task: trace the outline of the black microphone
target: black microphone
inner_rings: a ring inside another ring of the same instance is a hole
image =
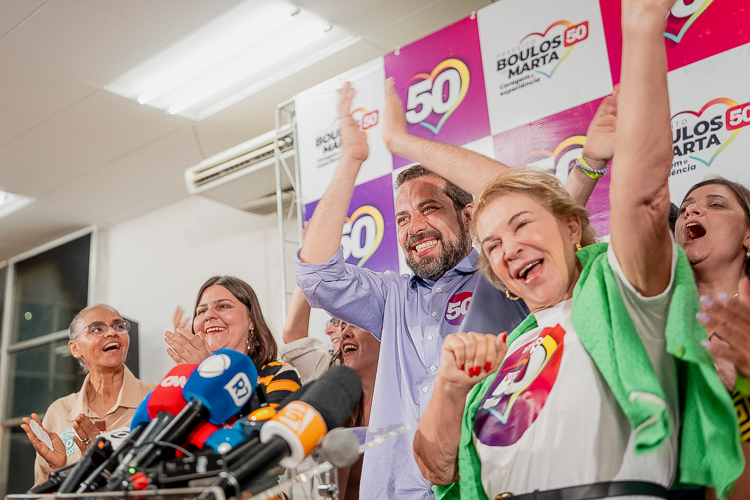
[[[48,476],[48,480],[35,486],[28,490],[27,494],[44,494],[56,492],[60,486],[76,466],[78,464],[71,464],[49,472]]]
[[[271,419],[262,426],[260,433],[261,444],[252,449],[253,453],[235,462],[212,486],[217,486],[223,490],[227,498],[232,496],[241,497],[242,490],[263,474],[277,465],[289,468],[297,466],[318,444],[327,431],[341,425],[359,400],[362,392],[360,376],[353,370],[344,366],[336,366],[331,368],[314,383],[300,389],[298,399],[290,402]],[[198,500],[214,500],[214,494],[205,491]]]
[[[104,486],[111,475],[120,463],[120,460],[133,449],[137,441],[150,423],[144,421],[137,424],[127,437],[113,453],[100,465],[92,471],[80,484],[75,492],[78,493],[93,492]]]
[[[100,477],[92,478],[92,484],[86,487],[88,491],[95,491],[101,489],[105,491],[112,491],[121,486],[122,481],[130,475],[129,464],[134,460],[138,453],[142,448],[156,439],[173,420],[175,416],[163,410],[156,414],[148,425],[144,429],[131,448],[126,451],[124,455],[118,455],[115,462],[108,464],[114,467],[114,470],[106,469],[106,472],[102,471],[104,477]],[[101,484],[102,480],[106,481],[106,484]]]
[[[57,492],[60,493],[70,493],[76,491],[82,481],[95,469],[109,458],[114,452],[111,442],[107,439],[100,436],[88,447],[80,460],[70,474],[61,485]]]

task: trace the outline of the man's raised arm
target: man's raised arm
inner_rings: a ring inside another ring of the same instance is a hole
[[[317,206],[309,224],[300,254],[300,261],[307,263],[327,263],[340,247],[341,236],[356,178],[362,163],[367,159],[369,150],[365,133],[361,130],[349,113],[354,94],[354,90],[347,81],[339,92],[339,106],[340,132],[342,152],[338,167],[328,188]]]
[[[393,79],[389,77],[386,81],[386,102],[383,123],[383,137],[389,150],[393,153],[419,163],[431,171],[455,184],[469,193],[476,194],[490,181],[508,167],[502,163],[478,153],[456,146],[415,136],[408,132],[401,99],[395,91]],[[583,154],[584,158],[591,168],[598,169],[603,168],[612,156],[606,157],[607,151],[613,151],[616,110],[616,100],[614,94],[605,98],[590,125]],[[577,168],[573,169],[564,186],[576,202],[585,206],[597,182]]]

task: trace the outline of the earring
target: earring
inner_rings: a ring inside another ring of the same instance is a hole
[[[506,297],[510,300],[515,301],[519,300],[520,297],[519,296],[511,295],[511,294],[507,288],[505,291],[505,293]]]
[[[247,340],[247,346],[246,351],[249,352],[251,348],[252,344],[252,342],[254,339],[254,328],[251,328],[248,335]]]
[[[746,259],[750,259],[750,248],[749,246],[746,252]]]
[[[582,248],[581,244],[577,242],[574,246],[575,246],[575,248],[576,252],[580,251]]]

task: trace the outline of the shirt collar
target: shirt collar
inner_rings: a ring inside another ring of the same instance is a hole
[[[116,402],[110,410],[108,414],[120,407],[133,408],[137,408],[142,399],[138,384],[138,380],[126,366],[124,367],[123,383]],[[90,374],[87,374],[80,390],[69,414],[68,419],[72,422],[81,412],[88,417],[99,418],[90,408],[86,394],[86,390],[90,381]]]
[[[478,267],[477,266],[478,254],[473,247],[469,254],[452,269],[447,272],[440,279],[447,277],[449,278],[455,274],[472,274],[477,271]],[[412,272],[409,283],[410,287],[414,288],[421,284],[430,288],[437,282],[425,279],[424,279],[416,275]]]

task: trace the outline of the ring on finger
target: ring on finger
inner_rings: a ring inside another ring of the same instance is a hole
[[[88,436],[86,437],[82,440],[82,442],[84,445],[88,445],[90,443],[90,439]]]

